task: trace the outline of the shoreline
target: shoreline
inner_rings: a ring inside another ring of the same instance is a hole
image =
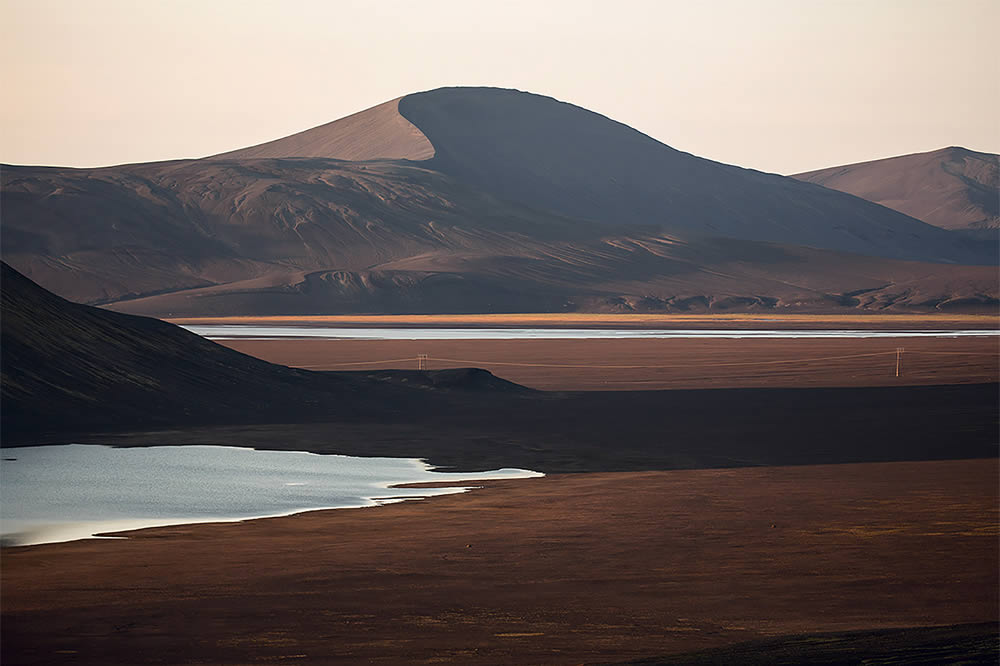
[[[375,507],[445,495],[467,493],[485,481],[545,477],[542,473],[524,469],[505,468],[476,472],[443,472],[420,458],[350,457],[334,454],[313,454],[307,451],[279,451],[249,447],[163,446],[139,447],[145,451],[129,453],[127,448],[101,444],[72,444],[32,447],[15,458],[6,456],[2,466],[5,486],[4,501],[9,508],[0,519],[0,547],[7,548],[69,542],[84,539],[121,538],[124,533],[153,528],[201,524],[228,523],[290,516],[312,511]],[[145,489],[153,480],[145,478],[140,461],[155,462],[158,475],[171,476],[197,466],[215,464],[204,449],[253,452],[253,463],[235,466],[239,480],[226,486],[231,494],[248,495],[255,491],[255,501],[233,505],[218,502],[212,493],[199,492],[199,484],[181,483],[168,495],[137,491],[135,482],[118,490],[112,506],[103,494],[85,490],[97,482],[93,472],[98,461],[101,473],[139,475],[137,484]],[[51,499],[48,491],[40,496],[34,491],[40,477],[46,486],[70,488]],[[315,487],[319,490],[291,496],[280,489],[292,486]],[[291,458],[297,454],[311,456],[312,463],[303,469]],[[267,484],[261,485],[260,464],[268,467]],[[425,492],[399,493],[398,489],[425,488]],[[167,512],[150,512],[153,507],[174,507]],[[414,467],[412,473],[398,469],[401,465]],[[174,496],[187,498],[175,506]],[[75,512],[66,506],[87,508]]]

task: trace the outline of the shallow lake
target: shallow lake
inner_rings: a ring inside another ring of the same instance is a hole
[[[403,328],[235,325],[198,325],[183,327],[197,334],[215,340],[305,338],[318,339],[407,340],[468,339],[596,339],[743,338],[903,338],[926,337],[1000,337],[999,330],[746,330],[728,329],[706,330],[658,329],[541,328]]]
[[[361,507],[466,491],[469,487],[429,488],[391,488],[395,484],[414,482],[464,482],[484,479],[542,477],[542,473],[510,468],[478,473],[442,473],[418,459],[370,458],[212,446],[170,446],[127,448],[72,444],[11,449],[5,449],[0,464],[0,542],[9,546],[73,540],[105,532],[185,523],[231,521],[259,517],[286,515],[314,509]]]

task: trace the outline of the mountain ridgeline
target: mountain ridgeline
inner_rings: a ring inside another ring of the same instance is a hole
[[[286,138],[202,159],[83,169],[5,166],[1,175],[3,259],[43,286],[71,300],[152,316],[263,314],[566,311],[680,311],[995,310],[999,296],[995,278],[996,244],[935,226],[861,198],[812,183],[717,163],[684,153],[596,113],[543,96],[494,88],[446,88],[407,96]]]

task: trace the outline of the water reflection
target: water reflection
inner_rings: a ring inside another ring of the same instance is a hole
[[[183,327],[203,337],[216,340],[301,338],[380,340],[496,339],[642,339],[709,338],[737,339],[748,338],[895,338],[936,337],[943,338],[1000,336],[999,330],[768,330],[740,330],[728,329],[706,330],[654,329],[493,328],[389,328],[367,327],[362,328],[306,326],[205,325]]]
[[[8,452],[0,464],[0,537],[5,545],[22,545],[77,539],[108,531],[184,523],[226,521],[291,514],[311,509],[361,507],[466,491],[467,487],[420,489],[389,487],[395,484],[414,482],[464,482],[495,478],[519,478],[543,476],[527,470],[507,469],[477,473],[441,473],[418,459],[369,458],[211,446],[124,448],[74,444],[23,448]]]

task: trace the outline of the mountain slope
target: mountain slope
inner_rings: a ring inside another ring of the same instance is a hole
[[[386,159],[426,160],[434,155],[433,146],[420,131],[398,113],[398,98],[372,108],[332,122],[286,137],[254,146],[217,155],[208,159],[237,159],[303,157],[316,157],[355,161]]]
[[[958,147],[950,147],[939,150],[835,167],[796,174],[794,178],[851,194],[893,209],[942,228],[979,230],[1000,228],[1000,159],[997,154],[981,153]]]
[[[419,166],[390,163],[354,164],[315,158],[253,161],[181,162],[95,170],[10,169],[5,171],[5,223],[2,228],[5,258],[44,286],[76,301],[107,304],[120,311],[157,316],[395,312],[629,311],[829,310],[846,307],[872,309],[988,309],[998,302],[994,269],[903,262],[753,241],[706,239],[686,241],[652,229],[605,225],[545,213],[506,202]]]
[[[444,88],[401,98],[398,111],[426,135],[437,151],[428,166],[500,197],[566,215],[619,224],[652,224],[674,232],[786,243],[893,258],[968,263],[985,263],[986,257],[967,242],[910,218],[832,191],[818,189],[792,179],[717,163],[677,151],[631,128],[590,111],[543,96],[496,88]]]
[[[515,254],[450,251],[434,251],[358,271],[329,270],[306,273],[280,288],[265,288],[258,279],[153,295],[110,304],[114,310],[157,316],[211,316],[279,313],[305,315],[323,312],[353,313],[616,312],[833,312],[848,309],[883,312],[919,312],[934,311],[995,313],[999,302],[995,270],[991,267],[955,266],[887,260],[797,247],[727,239],[709,239],[690,243],[655,235],[612,236],[588,242],[522,245]]]
[[[93,427],[121,428],[170,424],[311,421],[350,421],[427,408],[425,402],[447,389],[485,389],[507,392],[518,388],[483,371],[350,373],[312,372],[275,365],[234,351],[162,321],[122,314],[71,303],[47,292],[3,263],[0,284],[2,288],[2,410],[4,434],[35,430],[65,431]]]
[[[91,303],[114,302],[151,294],[255,280],[254,289],[277,289],[300,282],[305,274],[317,271],[365,271],[384,263],[439,252],[517,256],[533,243],[600,237],[600,228],[504,202],[459,184],[445,176],[416,167],[389,163],[359,165],[331,160],[258,160],[244,161],[191,161],[94,170],[62,170],[16,166],[2,171],[4,220],[1,229],[5,259],[47,288],[73,299]]]

